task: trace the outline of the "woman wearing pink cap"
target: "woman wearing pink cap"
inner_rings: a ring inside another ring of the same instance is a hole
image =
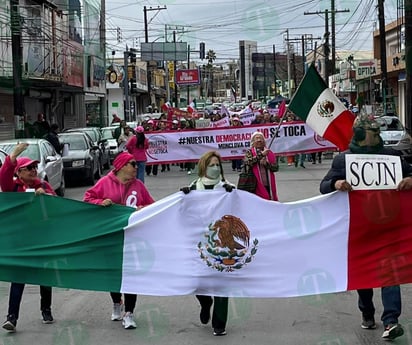
[[[126,152],[118,154],[113,163],[114,169],[105,176],[100,179],[95,185],[86,191],[83,200],[90,203],[100,205],[106,207],[115,204],[120,204],[135,208],[138,210],[155,202],[143,183],[136,176],[137,163],[133,155]],[[123,328],[130,329],[136,328],[136,324],[134,320],[133,314],[137,298],[137,294],[124,294],[124,315],[122,315],[122,306],[121,293],[117,292],[110,292],[113,303],[113,308],[111,320],[116,321],[122,320]]]
[[[144,129],[142,126],[138,126],[135,130],[136,134],[130,138],[126,145],[126,150],[131,154],[132,154],[137,163],[137,178],[144,183],[145,165],[147,160],[146,151],[149,147],[149,142],[144,133]]]
[[[37,175],[37,166],[39,161],[26,157],[16,158],[25,151],[29,144],[25,143],[21,143],[16,145],[13,151],[5,160],[0,170],[0,185],[3,192],[25,192],[34,191],[37,195],[44,194],[56,195],[50,184],[46,181],[39,179]],[[9,304],[7,318],[1,327],[10,332],[15,332],[23,293],[25,284],[12,282],[10,287]],[[51,313],[52,287],[40,286],[41,308],[43,323],[47,324],[55,322]]]

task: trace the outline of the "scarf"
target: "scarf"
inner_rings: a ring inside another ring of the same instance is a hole
[[[262,179],[260,173],[260,169],[259,162],[252,167],[252,170],[257,180],[257,182],[255,194],[266,200],[271,200],[278,201],[275,174],[267,169],[268,168],[262,167],[267,175],[270,189],[270,194],[264,185],[263,186]],[[276,158],[275,154],[271,150],[266,157],[267,161],[272,164],[276,162]],[[252,146],[251,151],[253,157],[256,157],[257,155],[256,149]]]
[[[215,179],[211,179],[205,176],[203,177],[201,177],[196,180],[196,190],[205,190],[205,185],[213,185],[214,187],[214,188],[218,185],[221,180],[221,177],[219,177]]]
[[[384,147],[382,138],[380,138],[380,142],[377,145],[373,146],[359,146],[357,142],[353,139],[349,145],[349,150],[350,148],[351,153],[360,154],[377,154],[381,152],[383,148]]]

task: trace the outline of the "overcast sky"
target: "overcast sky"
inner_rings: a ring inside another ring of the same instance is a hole
[[[148,9],[147,14],[148,22],[149,42],[158,42],[171,41],[174,29],[178,41],[188,42],[192,50],[199,50],[199,42],[205,42],[207,50],[211,49],[215,51],[218,61],[225,61],[239,58],[239,40],[247,40],[258,41],[258,52],[273,52],[273,44],[278,52],[285,52],[286,29],[292,42],[310,34],[319,46],[322,42],[325,29],[325,14],[304,14],[307,13],[324,12],[331,9],[331,0],[212,0],[208,1],[196,0],[106,0],[106,19],[108,51],[115,50],[120,57],[126,46],[140,48],[140,42],[144,42],[144,5]],[[349,10],[349,12],[336,12],[336,50],[372,50],[372,31],[378,28],[377,9],[378,0],[335,0],[336,11]],[[384,0],[386,24],[397,19],[397,0]],[[117,26],[121,29],[122,42],[117,43]],[[198,58],[198,52],[191,52],[191,59]],[[158,6],[167,9],[156,10]],[[300,44],[296,49],[301,50]]]

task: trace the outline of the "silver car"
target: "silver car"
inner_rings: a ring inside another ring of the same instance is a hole
[[[400,151],[402,155],[408,162],[412,162],[412,139],[407,131],[400,121],[398,117],[394,116],[383,116],[376,119],[380,124],[380,133],[384,143],[384,146],[390,148]]]
[[[102,140],[106,139],[108,144],[109,154],[111,164],[118,153],[118,145],[117,141],[114,137],[114,132],[116,128],[119,128],[116,126],[108,126],[110,127],[105,127],[101,128]]]
[[[25,139],[18,139],[4,140],[0,141],[0,149],[4,151],[8,154],[12,152],[17,143],[28,143],[29,145],[25,151],[20,155],[39,161],[38,168],[38,177],[48,182],[59,196],[64,196],[65,192],[65,182],[62,157],[57,153],[52,145],[45,139]]]
[[[102,173],[101,166],[99,162],[99,147],[95,145],[89,135],[84,132],[77,132],[64,132],[58,134],[60,142],[68,145],[68,152],[63,156],[64,168],[68,178],[80,178],[81,180],[89,185],[94,185],[96,179],[100,178]]]

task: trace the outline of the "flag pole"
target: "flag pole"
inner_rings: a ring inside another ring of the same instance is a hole
[[[286,102],[282,100],[282,104],[278,107],[281,107],[283,103],[284,102],[284,109],[283,114],[282,114],[275,132],[275,134],[271,139],[270,144],[269,142],[268,149],[269,147],[269,150],[273,143],[275,138],[277,137],[277,132],[278,134],[281,125],[285,117],[288,112],[288,109],[286,107]]]

